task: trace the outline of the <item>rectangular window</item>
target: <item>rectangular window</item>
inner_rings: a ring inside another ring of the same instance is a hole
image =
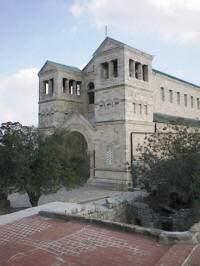
[[[106,61],[106,63],[102,63],[101,66],[101,70],[102,78],[104,79],[108,79],[109,77],[109,65]]]
[[[139,113],[142,114],[142,104],[139,104]]]
[[[191,96],[191,108],[193,108],[194,104],[193,96]]]
[[[113,60],[111,61],[112,65],[113,73],[112,72],[113,76],[114,77],[118,77],[118,60],[116,59],[117,60]]]
[[[66,93],[67,89],[67,79],[65,78],[63,78],[62,83],[62,87],[63,93]]]
[[[44,80],[44,94],[47,95],[49,94],[49,83],[47,79],[45,82]]]
[[[180,105],[180,92],[177,92],[177,104]]]
[[[184,94],[184,104],[186,108],[187,106],[187,94]]]
[[[74,95],[75,91],[75,81],[73,80],[69,80],[69,94]]]
[[[133,103],[133,112],[136,113],[136,103]]]
[[[88,92],[89,104],[94,104],[95,99],[94,96],[94,91],[90,91]]]
[[[148,115],[148,109],[147,105],[143,106],[145,107],[145,115]]]
[[[135,62],[135,78],[141,80],[142,78],[142,67],[141,63],[137,62]]]
[[[197,100],[197,109],[200,109],[200,99],[198,97]]]
[[[133,60],[131,59],[129,59],[129,77],[134,77],[135,76],[134,73],[134,67],[135,65]]]
[[[76,92],[77,96],[80,96],[81,94],[81,83],[79,80],[76,85]]]
[[[165,92],[163,87],[160,88],[161,96],[161,101],[163,101],[164,103],[165,99]]]
[[[107,156],[106,160],[108,165],[112,165],[113,161],[113,153],[111,149],[109,149],[108,151],[107,149],[106,158]]]
[[[148,65],[144,65],[142,66],[143,74],[143,80],[148,82]]]
[[[173,103],[173,91],[171,90],[169,90],[169,97],[170,103]]]

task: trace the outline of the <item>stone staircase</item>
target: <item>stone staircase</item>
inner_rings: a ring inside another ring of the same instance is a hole
[[[173,246],[168,249],[168,250],[155,265],[156,266],[200,266],[200,244],[195,245],[189,244],[174,244]]]

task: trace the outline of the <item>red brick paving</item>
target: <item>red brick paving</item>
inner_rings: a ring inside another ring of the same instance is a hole
[[[194,248],[194,245],[175,245],[171,247],[167,245],[160,244],[149,238],[137,235],[117,231],[96,226],[72,221],[66,222],[50,219],[45,219],[39,216],[32,216],[21,220],[17,222],[0,227],[0,266],[60,266],[64,265],[75,266],[79,265],[90,266],[143,266],[164,265],[177,266],[181,264]],[[194,264],[198,259],[200,255],[200,248],[196,245],[195,252],[189,257],[187,262],[196,265],[200,264]],[[182,261],[176,260],[180,257]],[[186,264],[183,266],[188,266],[191,264]]]
[[[188,260],[185,264],[184,266],[200,266],[200,245],[196,245],[193,249],[191,255]]]

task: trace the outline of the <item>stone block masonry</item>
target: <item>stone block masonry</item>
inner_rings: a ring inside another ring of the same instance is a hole
[[[153,133],[158,122],[166,122],[166,116],[172,121],[179,119],[179,121],[187,121],[193,125],[200,126],[200,86],[188,82],[156,70],[152,68],[153,56],[122,43],[111,38],[107,37],[94,53],[92,58],[82,71],[77,68],[49,61],[48,60],[39,72],[39,125],[40,129],[48,134],[56,127],[62,127],[72,132],[79,132],[85,139],[87,143],[88,154],[90,154],[90,179],[93,184],[111,187],[120,190],[129,188],[134,184],[130,170],[133,155],[136,155],[135,149],[145,133]]]

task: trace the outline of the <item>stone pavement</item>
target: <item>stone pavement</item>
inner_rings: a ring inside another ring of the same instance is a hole
[[[87,183],[83,186],[75,189],[67,190],[65,188],[61,188],[57,193],[55,193],[47,195],[41,197],[39,201],[39,205],[40,205],[51,202],[73,202],[77,203],[86,202],[111,196],[117,195],[121,193],[120,191],[114,191],[96,187],[90,185],[90,184]],[[27,194],[22,195],[18,193],[13,193],[7,198],[10,200],[12,208],[27,207],[31,207]]]
[[[158,243],[151,239],[146,237],[105,228],[85,223],[70,221],[66,222],[53,219],[49,219],[38,216],[31,216],[9,224],[0,227],[0,266],[60,266],[65,265],[72,266],[76,266],[80,265],[85,266],[151,266],[189,266],[200,265],[200,245],[182,244],[178,244],[171,246]]]

